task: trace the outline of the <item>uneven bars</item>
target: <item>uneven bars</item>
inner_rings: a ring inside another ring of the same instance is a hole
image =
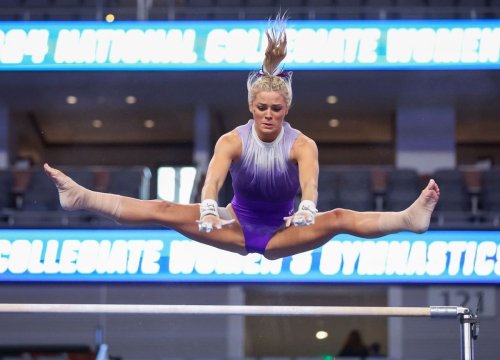
[[[427,317],[454,318],[461,314],[468,313],[468,309],[462,307],[450,306],[414,307],[354,307],[332,306],[256,306],[208,305],[142,305],[110,304],[0,304],[0,313],[54,313],[77,314],[99,313],[112,314],[166,314],[189,315],[211,315],[286,316],[367,316],[390,317]]]

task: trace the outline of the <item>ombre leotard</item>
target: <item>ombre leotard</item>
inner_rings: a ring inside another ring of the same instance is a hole
[[[234,192],[234,197],[231,202],[234,211],[242,227],[245,239],[246,248],[249,253],[255,252],[263,254],[270,239],[284,222],[283,218],[294,214],[294,200],[300,185],[299,181],[298,166],[292,163],[290,159],[290,152],[294,143],[301,131],[293,129],[288,123],[283,122],[281,132],[273,142],[267,143],[260,140],[254,128],[254,120],[249,120],[247,124],[236,128],[242,143],[242,155],[239,161],[231,164],[229,171],[232,177],[232,184]]]

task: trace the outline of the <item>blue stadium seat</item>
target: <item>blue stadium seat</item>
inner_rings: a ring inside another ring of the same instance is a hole
[[[319,174],[318,185],[318,196],[317,209],[321,212],[328,211],[333,209],[337,206],[338,198],[336,182],[337,173],[334,170],[321,169]]]
[[[405,7],[405,6],[412,7],[426,6],[425,0],[396,0],[396,6]]]
[[[51,5],[51,1],[49,0],[24,0],[24,5],[27,7],[39,8],[46,7],[50,7]]]
[[[20,0],[3,0],[1,1],[0,2],[0,8],[18,8],[22,7],[22,1]]]
[[[475,7],[482,7],[487,6],[487,1],[485,0],[458,0],[458,6]]]
[[[394,6],[394,0],[366,0],[365,6],[379,6],[381,7]]]
[[[205,8],[208,7],[212,7],[215,5],[214,0],[189,0],[189,1],[186,5],[193,7],[201,7]]]
[[[97,0],[82,0],[82,6],[86,7],[90,7],[95,8],[97,5]],[[154,4],[155,3],[162,0],[155,0]]]
[[[396,0],[396,6],[402,7],[399,13],[399,19],[426,19],[428,18],[426,9],[424,8],[426,5],[425,0]],[[407,7],[419,7],[422,9],[413,9],[409,10],[405,9]]]
[[[55,211],[61,209],[60,206],[58,192],[53,182],[46,174],[43,170],[33,170],[31,173],[31,179],[27,189],[23,197],[23,210],[30,211]]]
[[[500,212],[500,169],[495,171],[488,171],[483,174],[482,182],[481,193],[482,206],[485,211],[494,212]]]
[[[343,12],[337,11],[335,18],[341,20],[358,20],[363,18],[362,14],[358,9],[358,7],[362,6],[362,0],[337,0],[338,1],[336,3],[338,7],[346,8],[344,7],[353,7],[352,11],[347,12],[341,11]]]
[[[115,0],[116,3],[114,4],[110,4],[112,5],[120,7],[138,8],[137,7],[137,0]]]
[[[373,196],[371,188],[371,181],[370,172],[367,170],[352,170],[350,171],[344,171],[339,173],[338,190],[339,196],[338,207],[344,208],[357,211],[373,211]]]
[[[333,6],[332,0],[306,0],[306,6],[315,6],[322,7],[329,6]]]
[[[435,210],[438,212],[466,212],[471,211],[471,207],[465,182],[464,174],[457,170],[441,170],[435,172],[433,179],[434,178],[438,185],[441,193],[440,198]]]
[[[453,7],[455,2],[455,0],[428,0],[429,2],[429,6],[434,7]]]
[[[21,15],[19,14],[0,14],[0,21],[16,21],[21,20]]]
[[[246,6],[249,7],[271,7],[275,6],[275,4],[274,0],[247,0],[246,2]]]
[[[304,5],[304,1],[302,0],[277,0],[277,6],[281,6],[282,11],[286,10],[287,7],[300,7]]]
[[[246,5],[245,17],[249,20],[266,20],[270,18],[274,18],[276,13],[275,1],[271,0],[247,0]]]
[[[106,191],[110,193],[134,198],[140,198],[140,189],[142,178],[141,172],[128,170],[122,170],[120,171],[112,171],[110,174],[110,180],[109,185]]]
[[[454,0],[429,0],[430,12],[430,17],[433,19],[453,19],[457,16],[455,11],[451,12],[447,11],[446,12],[440,9],[441,8],[453,8],[454,4]]]
[[[483,8],[487,6],[487,4],[486,0],[459,0],[458,2],[458,6],[462,8],[467,8],[465,9],[469,11],[457,13],[457,18],[463,19],[480,18],[485,18],[486,14],[482,12],[477,12],[476,9],[479,8]]]
[[[230,12],[226,13],[224,13],[214,12],[214,19],[217,20],[237,20],[239,19],[239,15],[240,9],[243,5],[243,0],[216,0],[216,7],[219,8],[232,8]]]
[[[384,209],[387,211],[400,211],[405,209],[411,205],[416,200],[420,194],[418,174],[413,170],[395,170],[388,173],[388,182],[386,194],[386,201]]]
[[[11,171],[0,171],[0,210],[7,208],[13,208],[13,199],[11,190],[13,186],[13,177]]]
[[[361,0],[336,0],[336,5],[342,7],[358,7],[363,5],[363,1]]]
[[[80,0],[54,0],[53,4],[57,7],[68,7],[73,8],[80,7],[82,3]]]
[[[333,6],[332,0],[306,0],[306,5],[308,9],[308,10],[313,12],[313,19],[322,20],[328,20],[333,18],[333,14],[335,9]],[[330,7],[330,10],[324,11],[326,10],[316,11],[314,9],[314,7]]]
[[[216,5],[222,7],[242,7],[243,5],[243,0],[216,0]]]

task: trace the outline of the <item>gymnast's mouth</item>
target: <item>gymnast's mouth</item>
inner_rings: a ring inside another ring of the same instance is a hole
[[[263,126],[267,128],[269,128],[273,127],[273,124],[267,123],[263,123]]]

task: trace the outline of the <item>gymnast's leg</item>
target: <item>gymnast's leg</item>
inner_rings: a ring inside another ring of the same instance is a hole
[[[58,170],[45,165],[45,171],[54,182],[59,192],[61,206],[66,210],[74,210],[81,209],[88,210],[116,221],[123,224],[156,224],[168,227],[180,233],[193,240],[225,250],[237,253],[242,255],[246,255],[244,235],[236,216],[230,207],[228,208],[235,222],[230,226],[226,226],[221,229],[216,229],[211,232],[200,232],[196,221],[200,216],[199,204],[191,204],[187,205],[159,200],[142,200],[110,194],[95,192],[84,188]]]
[[[265,256],[270,259],[276,259],[315,249],[323,245],[333,237],[339,234],[348,234],[364,238],[376,238],[386,235],[403,231],[409,231],[417,233],[424,233],[428,228],[432,212],[439,198],[440,191],[435,181],[431,180],[426,188],[422,192],[418,199],[406,210],[399,212],[358,212],[342,209],[335,209],[331,211],[317,214],[314,225],[306,226],[297,226],[283,227],[272,237],[265,250]]]

